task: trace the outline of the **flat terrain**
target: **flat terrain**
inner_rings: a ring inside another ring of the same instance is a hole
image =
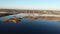
[[[28,10],[16,9],[0,9],[0,17],[3,16],[14,14],[25,13],[30,13],[35,14],[33,13],[44,14],[51,14],[60,15],[60,11],[56,10]],[[1,13],[1,12],[5,12],[6,13]]]
[[[34,20],[39,19],[50,20],[59,20],[60,22],[60,17],[48,16],[35,16],[37,17],[30,16],[26,16],[23,18],[34,19]]]

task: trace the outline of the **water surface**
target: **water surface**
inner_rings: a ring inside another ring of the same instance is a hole
[[[23,18],[23,17],[28,15],[23,14],[17,14],[15,15],[11,15],[3,17],[0,17],[0,20],[3,20],[9,18],[13,18],[13,16],[15,16],[19,18],[22,18],[21,21],[20,21],[17,23],[9,22],[5,22],[7,23],[0,22],[0,32],[25,32],[38,33],[56,33],[54,34],[60,33],[60,25],[57,20],[48,20],[38,19],[34,20]]]

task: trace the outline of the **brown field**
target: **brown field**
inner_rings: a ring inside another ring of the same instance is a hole
[[[60,20],[60,17],[48,16],[35,16],[37,17],[29,16],[24,16],[24,18],[32,19],[36,20],[34,19],[39,19],[50,20]]]
[[[7,12],[9,14],[14,14],[25,13],[33,13],[44,14],[57,14],[58,15],[59,14],[60,16],[60,11],[56,10],[28,10],[16,9],[0,9],[0,12]]]
[[[3,14],[1,13],[0,14],[0,17],[6,15],[4,16],[13,14],[26,13],[30,13],[35,14],[33,13],[44,14],[51,14],[60,15],[60,11],[56,10],[28,10],[16,9],[0,9],[0,12],[4,12],[8,12]],[[52,17],[48,16],[38,16],[34,17],[30,16],[25,16],[25,18],[35,19],[39,19],[52,20],[60,20],[60,17],[57,17],[51,16]]]

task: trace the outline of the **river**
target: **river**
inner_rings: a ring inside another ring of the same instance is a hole
[[[15,15],[11,15],[3,17],[0,17],[0,20],[3,20],[9,18],[13,18],[11,17],[15,16],[19,18],[22,18],[20,22],[16,23],[8,22],[6,23],[0,22],[0,32],[14,32],[15,33],[17,32],[28,33],[26,32],[31,33],[35,33],[35,34],[39,33],[46,34],[44,33],[53,34],[51,33],[56,34],[60,33],[60,25],[57,20],[46,20],[40,19],[32,20],[24,18],[23,17],[28,15],[30,14],[25,15],[27,14],[17,14]],[[35,15],[38,16],[38,14]]]

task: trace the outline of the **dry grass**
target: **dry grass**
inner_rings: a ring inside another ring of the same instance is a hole
[[[39,19],[50,20],[60,20],[60,17],[48,16],[35,16],[37,17],[30,16],[26,16],[23,18],[34,19]]]

